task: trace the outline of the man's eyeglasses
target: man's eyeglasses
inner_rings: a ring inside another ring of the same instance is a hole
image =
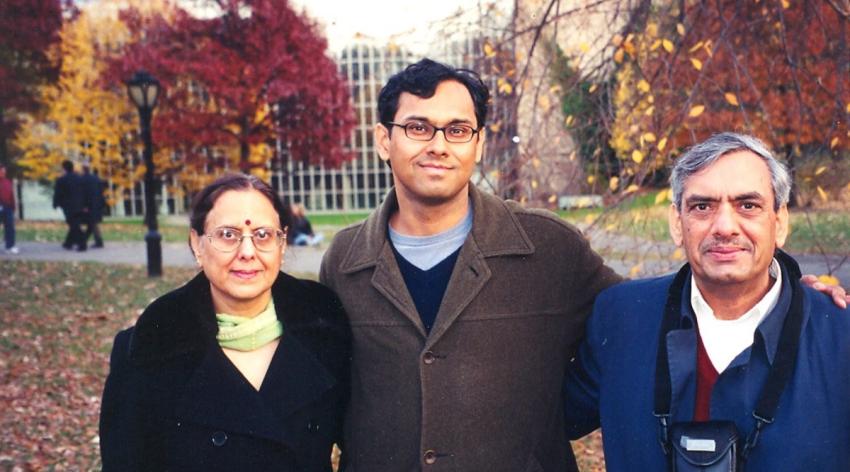
[[[212,247],[221,252],[232,252],[238,249],[244,238],[250,238],[256,250],[263,252],[270,252],[282,246],[286,239],[286,231],[272,228],[258,228],[251,233],[245,234],[235,228],[223,227],[214,229],[210,234],[205,235],[209,240]]]
[[[471,141],[473,137],[479,130],[465,124],[451,124],[445,127],[438,127],[426,122],[414,121],[402,124],[391,122],[385,122],[384,125],[399,127],[403,129],[406,136],[412,140],[421,141],[429,141],[433,139],[438,131],[442,131],[445,137],[446,141],[453,143],[466,143]]]

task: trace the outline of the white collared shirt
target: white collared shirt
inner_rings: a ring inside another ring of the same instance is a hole
[[[748,347],[752,345],[755,331],[760,323],[775,306],[778,301],[782,283],[780,266],[774,258],[769,269],[770,276],[776,279],[773,285],[761,300],[739,318],[734,320],[724,320],[716,318],[712,309],[705,300],[698,288],[693,277],[691,277],[691,304],[697,319],[700,335],[708,356],[718,373],[723,372],[734,359]]]

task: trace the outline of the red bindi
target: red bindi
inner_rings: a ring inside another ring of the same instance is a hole
[[[252,222],[248,219],[245,220],[245,225],[250,225],[251,223]]]

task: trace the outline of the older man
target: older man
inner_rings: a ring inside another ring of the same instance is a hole
[[[668,215],[673,242],[684,248],[688,262],[676,275],[621,284],[598,295],[586,337],[565,383],[568,434],[576,438],[602,425],[608,470],[663,470],[672,462],[722,460],[727,445],[734,448],[725,456],[752,471],[797,470],[850,471],[850,312],[833,305],[827,297],[799,284],[799,269],[793,259],[780,251],[788,233],[788,201],[791,183],[787,171],[756,138],[724,132],[692,148],[676,162],[671,178],[674,200]]]

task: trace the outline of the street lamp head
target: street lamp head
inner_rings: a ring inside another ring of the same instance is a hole
[[[160,82],[146,71],[141,70],[136,72],[132,78],[126,82],[129,97],[140,110],[150,111],[156,106],[161,87]]]

